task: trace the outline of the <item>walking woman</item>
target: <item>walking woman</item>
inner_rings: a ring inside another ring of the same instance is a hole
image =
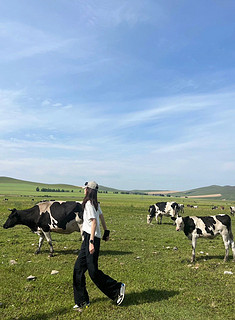
[[[117,281],[108,276],[98,269],[98,261],[101,236],[104,241],[109,241],[109,230],[107,230],[106,224],[99,204],[97,199],[98,185],[95,181],[85,182],[85,196],[82,205],[84,210],[83,217],[83,235],[84,239],[77,259],[74,266],[73,283],[75,305],[73,308],[81,312],[90,305],[88,293],[86,289],[86,285],[85,272],[88,270],[89,275],[98,288],[107,296],[114,301],[117,305],[121,304],[124,298],[125,290],[125,284]],[[104,232],[103,238],[101,235],[100,222],[101,221]]]

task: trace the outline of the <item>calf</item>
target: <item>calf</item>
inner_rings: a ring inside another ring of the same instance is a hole
[[[10,214],[7,220],[3,226],[6,229],[14,227],[16,225],[24,225],[30,228],[34,232],[40,236],[39,240],[39,244],[37,249],[35,253],[39,253],[43,242],[45,237],[50,247],[50,256],[53,256],[54,251],[50,231],[60,233],[69,234],[75,231],[82,233],[82,221],[83,212],[82,207],[80,203],[75,201],[45,201],[37,204],[33,207],[28,209],[22,210],[12,209]]]
[[[235,206],[230,206],[230,212],[232,216],[234,216],[235,210]]]
[[[156,220],[158,224],[161,224],[162,222],[162,216],[173,217],[178,216],[179,210],[180,209],[178,204],[175,202],[159,202],[155,204],[150,206],[148,210],[149,212],[149,214],[147,216],[147,223],[150,224],[153,218],[156,217]],[[160,217],[160,221],[159,222],[158,217]]]
[[[221,214],[221,215],[201,217],[192,216],[182,217],[177,217],[179,218],[172,217],[176,224],[176,231],[180,231],[183,230],[188,239],[192,240],[192,253],[191,262],[195,262],[195,251],[197,238],[202,237],[209,238],[213,238],[221,233],[225,247],[225,254],[224,261],[228,261],[229,250],[229,246],[231,246],[233,255],[233,259],[235,262],[235,246],[231,226],[231,218],[225,214]]]

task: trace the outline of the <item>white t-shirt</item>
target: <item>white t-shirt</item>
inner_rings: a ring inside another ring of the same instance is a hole
[[[91,219],[96,219],[97,223],[95,233],[95,237],[101,238],[101,232],[100,228],[99,215],[103,214],[102,213],[102,211],[100,207],[100,204],[98,204],[98,210],[96,211],[94,206],[92,205],[90,200],[88,201],[87,201],[84,209],[83,218],[83,225],[82,227],[83,231],[87,232],[87,233],[91,234]]]

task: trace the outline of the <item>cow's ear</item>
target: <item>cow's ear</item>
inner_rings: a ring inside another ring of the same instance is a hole
[[[171,217],[171,219],[175,221],[177,219],[175,217]]]

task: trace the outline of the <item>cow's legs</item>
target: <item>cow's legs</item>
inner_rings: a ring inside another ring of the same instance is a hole
[[[191,262],[195,262],[195,256],[196,242],[197,241],[196,237],[192,236],[192,253]]]
[[[226,237],[226,235],[222,235],[225,247],[225,252],[226,250],[224,261],[227,261],[228,260],[229,252],[229,246],[231,245],[232,252],[233,256],[233,261],[235,261],[235,245],[232,232],[231,233],[231,229],[229,233]]]
[[[222,234],[222,236],[225,248],[225,254],[224,261],[226,262],[228,260],[229,254],[229,249],[230,241],[229,236],[228,234],[224,235],[226,234]]]
[[[44,234],[42,233],[40,233],[39,236],[40,236],[39,241],[38,247],[36,251],[35,250],[35,254],[38,254],[40,251],[42,245],[45,238]]]
[[[48,232],[43,232],[48,243],[50,247],[50,252],[49,256],[52,257],[54,252],[54,251],[53,247],[52,242],[50,231]]]
[[[158,224],[161,224],[162,222],[162,215],[160,213],[156,213],[156,220]],[[160,217],[160,221],[159,219]]]
[[[159,216],[158,212],[156,212],[156,216],[155,216],[157,224],[159,224],[158,216]]]
[[[233,256],[233,260],[235,263],[235,242],[234,241],[232,232],[230,230],[230,235],[229,233],[230,237],[230,243],[232,251]]]

